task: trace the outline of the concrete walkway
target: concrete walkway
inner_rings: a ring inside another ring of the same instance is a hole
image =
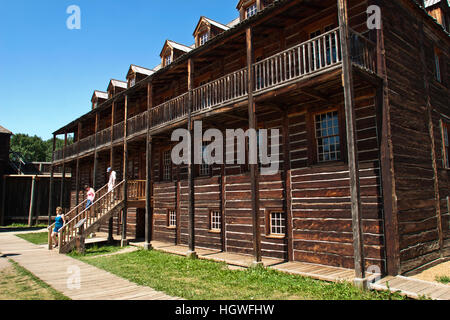
[[[141,286],[85,263],[67,256],[58,254],[56,250],[49,251],[41,246],[35,245],[14,235],[17,232],[2,232],[0,235],[0,253],[16,262],[23,267],[64,295],[74,300],[178,300],[179,298],[172,297],[160,292],[156,291],[149,287]]]

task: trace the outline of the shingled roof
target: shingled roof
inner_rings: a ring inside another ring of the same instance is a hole
[[[13,133],[7,129],[3,127],[0,125],[0,133],[3,134],[8,134],[12,135]]]

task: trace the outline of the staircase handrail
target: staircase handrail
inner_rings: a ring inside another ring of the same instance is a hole
[[[70,210],[69,211],[68,213],[63,216],[68,217],[68,219],[73,219],[71,217],[75,211],[76,213],[80,208],[81,207],[85,207],[86,203],[87,203],[87,199],[85,199],[76,206]],[[52,240],[51,235],[53,228],[54,230],[55,223],[52,224],[47,227],[47,229],[49,234],[48,237],[48,244],[50,250],[52,246]],[[107,188],[108,184],[105,184],[105,185],[96,191],[96,195],[99,194],[103,193],[106,188]]]
[[[59,246],[60,251],[63,245],[63,240],[66,236],[67,229],[75,223],[75,224],[86,216],[88,211],[95,210],[96,205],[100,202],[106,199],[108,200],[110,195],[114,195],[114,192],[124,184],[124,179],[122,181],[115,185],[114,188],[98,198],[93,203],[90,207],[86,208],[66,223],[63,226],[59,231],[59,240],[58,238]],[[94,223],[90,223],[92,220],[89,216],[85,224],[87,224],[86,229]],[[76,230],[72,230],[71,229],[72,233]],[[76,235],[72,234],[73,238]],[[124,200],[122,198],[117,200]],[[93,222],[95,223],[98,219]]]

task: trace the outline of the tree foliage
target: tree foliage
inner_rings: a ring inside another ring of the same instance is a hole
[[[53,139],[45,140],[37,136],[30,136],[26,134],[14,134],[11,139],[11,151],[19,153],[23,157],[25,161],[30,162],[50,162],[52,157]],[[56,139],[56,150],[61,149],[64,144],[64,139]]]

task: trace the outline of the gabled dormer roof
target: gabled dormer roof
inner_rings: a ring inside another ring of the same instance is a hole
[[[248,4],[254,1],[255,0],[240,0],[237,5],[236,8],[239,10],[243,5]]]
[[[166,40],[166,41],[161,51],[160,56],[163,57],[164,53],[165,52],[167,48],[174,49],[187,53],[193,50],[191,47],[180,44],[170,40]]]
[[[92,102],[96,99],[98,100],[99,99],[103,99],[107,100],[108,99],[108,95],[107,92],[106,92],[95,90],[91,99],[91,103]]]
[[[201,16],[197,25],[194,31],[193,35],[195,36],[202,25],[203,24],[214,26],[225,31],[230,29],[229,27],[213,20],[203,16]]]
[[[149,69],[135,65],[131,64],[129,70],[127,74],[127,78],[133,73],[137,74],[141,74],[145,76],[148,76],[154,73],[154,70]]]
[[[126,89],[128,88],[127,83],[127,82],[122,81],[114,79],[111,79],[108,86],[107,91],[109,91],[111,87],[117,87],[121,88]]]

